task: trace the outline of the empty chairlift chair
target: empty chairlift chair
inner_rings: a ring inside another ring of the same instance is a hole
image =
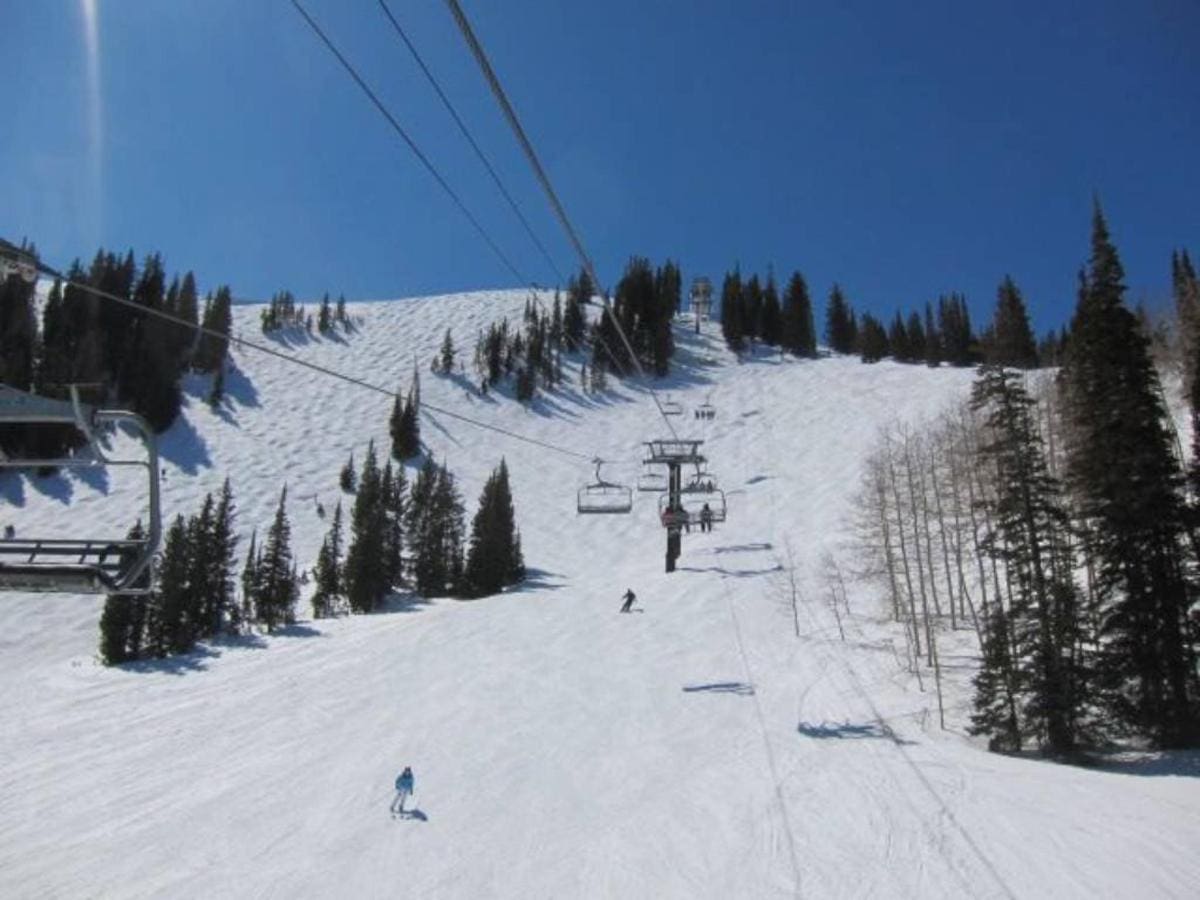
[[[154,432],[141,417],[129,411],[92,409],[80,403],[76,388],[72,385],[70,401],[41,397],[0,384],[0,425],[70,424],[78,428],[90,447],[91,455],[56,458],[18,458],[0,453],[0,468],[89,468],[115,466],[143,467],[147,473],[146,496],[148,515],[144,537],[135,539],[96,536],[63,538],[26,537],[7,530],[0,544],[0,590],[41,592],[146,594],[150,591],[152,562],[161,534],[158,454]],[[131,427],[147,449],[146,459],[115,459],[107,456],[95,433],[97,428],[112,423]]]
[[[595,481],[580,488],[577,495],[577,512],[581,514],[620,514],[629,513],[632,509],[632,489],[627,486],[605,480],[601,474],[602,460],[595,459]]]
[[[668,488],[668,477],[666,472],[662,467],[645,461],[643,473],[637,478],[636,484],[638,492],[666,492]]]
[[[663,414],[670,416],[678,416],[683,414],[683,408],[682,403],[674,399],[668,393],[660,403],[660,407]]]

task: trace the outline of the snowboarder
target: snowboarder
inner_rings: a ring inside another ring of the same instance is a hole
[[[414,792],[414,777],[411,769],[407,765],[395,781],[396,796],[392,802],[391,808],[392,814],[404,814],[404,802]]]
[[[632,590],[628,588],[623,597],[624,602],[619,612],[626,613],[631,611],[632,606],[636,599],[636,596]]]
[[[704,503],[700,514],[701,528],[701,532],[711,532],[712,528],[712,522],[713,516],[712,511],[708,503]]]

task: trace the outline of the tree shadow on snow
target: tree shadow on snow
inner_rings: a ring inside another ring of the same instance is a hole
[[[0,469],[0,499],[6,505],[14,507],[23,507],[25,502],[24,477],[20,472],[12,469]]]
[[[715,554],[767,551],[773,549],[773,544],[769,542],[756,542],[751,543],[732,545],[724,545],[713,548],[711,552]]]
[[[679,571],[683,571],[700,573],[711,572],[719,574],[725,577],[742,578],[754,577],[783,571],[783,566],[777,563],[767,568],[755,569],[728,569],[721,566],[692,567],[688,566],[678,566]]]
[[[159,436],[159,454],[161,459],[172,463],[188,475],[195,475],[201,467],[211,468],[212,463],[207,444],[195,427],[186,417],[181,414],[167,432]]]
[[[887,725],[882,722],[876,721],[859,724],[853,724],[846,722],[840,724],[824,722],[819,724],[800,722],[797,727],[797,731],[804,736],[816,739],[879,739],[888,740],[899,746],[912,745],[913,742],[902,739]]]
[[[687,685],[682,688],[682,692],[689,693],[703,692],[708,693],[729,693],[741,696],[751,696],[755,694],[755,689],[753,685],[745,682],[735,681],[731,682],[722,682],[694,685]]]
[[[48,499],[55,500],[64,505],[69,504],[73,493],[73,483],[60,471],[52,475],[31,477],[31,484],[34,490]]]
[[[1174,776],[1200,778],[1200,751],[1192,750],[1174,751],[1123,753],[1096,756],[1093,760],[1093,765],[1099,769],[1117,774],[1150,777]]]

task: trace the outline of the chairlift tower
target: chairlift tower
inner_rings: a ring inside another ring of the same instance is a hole
[[[681,439],[664,439],[645,442],[648,449],[646,463],[664,466],[668,469],[667,491],[660,504],[660,518],[667,531],[666,564],[665,571],[669,573],[675,571],[675,564],[681,552],[681,536],[683,528],[690,523],[691,518],[683,503],[682,492],[682,467],[686,465],[700,467],[707,459],[699,452],[703,440]]]
[[[712,305],[712,282],[705,276],[698,276],[693,279],[690,291],[690,301],[695,317],[695,330],[698,335],[701,329],[701,320],[709,318]]]

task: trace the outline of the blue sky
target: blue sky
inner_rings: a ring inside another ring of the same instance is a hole
[[[966,293],[977,327],[991,317],[997,282],[1009,272],[1024,292],[1039,331],[1066,322],[1074,302],[1075,271],[1087,258],[1091,199],[1099,194],[1127,270],[1132,299],[1161,305],[1169,296],[1169,257],[1176,246],[1200,256],[1200,5],[1191,0],[1056,2],[717,2],[464,0],[464,5],[606,283],[614,283],[629,254],[678,258],[686,275],[774,270],[781,281],[800,268],[820,305],[837,280],[856,307],[886,317],[955,289]],[[90,257],[97,247],[163,252],[169,269],[195,269],[203,288],[229,282],[238,297],[263,298],[284,287],[306,299],[327,290],[358,300],[517,285],[285,0],[97,0],[94,51],[89,53],[87,0],[6,4],[0,58],[8,114],[0,147],[0,236],[32,239],[52,265]],[[527,278],[548,284],[554,280],[373,0],[304,0]],[[388,0],[564,272],[577,266],[442,2]]]

